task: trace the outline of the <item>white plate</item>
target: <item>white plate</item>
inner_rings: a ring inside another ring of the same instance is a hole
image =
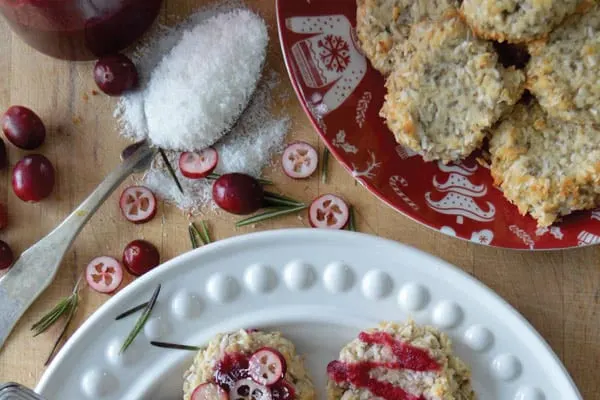
[[[457,354],[472,367],[474,388],[480,399],[543,400],[581,398],[569,375],[546,343],[518,313],[490,290],[463,272],[438,259],[394,242],[356,233],[314,230],[284,230],[253,234],[220,241],[179,257],[137,280],[109,301],[75,333],[43,376],[36,390],[50,400],[80,399],[181,399],[182,374],[194,355],[189,352],[154,348],[148,344],[149,339],[202,346],[215,333],[247,327],[281,330],[295,342],[300,353],[305,354],[309,368],[323,400],[326,364],[336,357],[340,348],[362,330],[382,320],[404,320],[411,316],[419,323],[438,325],[452,336]],[[122,357],[118,355],[119,346],[136,321],[136,316],[117,322],[113,318],[121,312],[148,299],[160,282],[162,289],[156,307],[144,330]]]

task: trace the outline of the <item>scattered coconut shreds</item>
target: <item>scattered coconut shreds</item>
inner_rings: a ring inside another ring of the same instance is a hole
[[[278,117],[271,114],[272,92],[281,82],[277,73],[265,71],[263,78],[259,83],[248,107],[234,126],[231,132],[213,146],[219,153],[219,164],[215,173],[242,172],[260,178],[262,169],[269,164],[274,154],[282,150],[285,136],[289,128],[290,122],[288,117]],[[175,27],[156,26],[146,37],[144,44],[137,48],[131,56],[138,68],[142,90],[122,96],[114,114],[118,120],[121,135],[137,141],[146,138],[148,133],[145,111],[145,100],[148,95],[148,82],[153,71],[183,36],[184,32],[193,30],[194,27],[219,13],[233,10],[241,7],[241,2],[234,0],[219,3],[194,13]],[[191,180],[183,177],[178,169],[179,152],[168,151],[167,155],[184,189],[184,195],[179,191],[159,156],[142,179],[143,183],[165,200],[188,212],[195,213],[207,206],[214,206],[211,199],[212,182],[205,180]]]

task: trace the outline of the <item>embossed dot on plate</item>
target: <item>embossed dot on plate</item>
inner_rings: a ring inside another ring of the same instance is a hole
[[[373,270],[366,273],[362,281],[362,291],[365,297],[374,300],[382,299],[390,294],[393,287],[392,278],[385,272],[377,270]]]
[[[106,350],[106,357],[109,363],[114,366],[129,366],[133,364],[138,361],[141,357],[142,353],[140,349],[139,341],[133,341],[127,349],[128,350],[120,354],[120,350],[124,342],[124,338],[114,338],[109,344]]]
[[[146,336],[149,340],[157,340],[161,338],[165,337],[171,332],[171,328],[169,323],[164,319],[160,317],[149,319],[144,326],[144,332]]]
[[[342,263],[336,262],[327,266],[323,275],[323,282],[326,289],[333,293],[338,293],[348,291],[354,284],[354,274],[351,268]]]
[[[463,318],[463,312],[460,306],[454,302],[450,301],[442,301],[436,305],[433,311],[432,319],[435,324],[440,327],[446,329],[455,327],[460,324]]]
[[[186,319],[198,317],[200,315],[203,308],[203,304],[199,295],[195,293],[191,293],[184,289],[176,292],[171,301],[171,310],[174,315],[180,319]]]
[[[493,342],[493,336],[491,332],[486,328],[480,325],[474,325],[467,329],[464,335],[465,342],[472,350],[477,351],[485,351],[490,347]]]
[[[544,394],[540,389],[533,387],[521,387],[517,392],[515,396],[515,400],[545,400],[546,398]]]
[[[118,388],[118,380],[113,375],[106,371],[99,369],[92,369],[83,374],[81,381],[81,390],[88,398],[95,399],[105,397],[115,392]]]
[[[503,354],[497,356],[492,362],[492,372],[496,377],[505,381],[509,381],[514,379],[518,377],[521,373],[522,368],[521,363],[518,358],[511,354]]]
[[[313,284],[314,280],[314,272],[311,266],[300,261],[293,261],[286,265],[284,271],[284,280],[286,284],[290,289],[295,290],[302,290],[307,289]]]
[[[250,291],[256,294],[263,293],[267,293],[273,290],[277,285],[277,276],[271,267],[259,264],[255,264],[247,268],[244,275],[244,282]]]
[[[417,311],[421,310],[426,306],[429,301],[430,296],[428,291],[423,285],[415,283],[408,283],[403,285],[399,292],[398,297],[398,302],[401,307],[408,311]]]
[[[206,289],[208,295],[214,302],[223,303],[233,300],[239,293],[240,289],[236,280],[228,275],[218,273],[211,276],[207,282]]]

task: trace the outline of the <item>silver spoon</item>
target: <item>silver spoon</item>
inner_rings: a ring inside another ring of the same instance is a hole
[[[132,172],[144,170],[149,166],[156,153],[156,149],[149,146],[147,142],[142,142],[125,148],[122,155],[123,162],[110,174],[103,181],[82,204],[71,213],[60,225],[39,241],[21,254],[12,267],[0,280],[0,349],[16,323],[33,302],[50,284],[55,277],[65,254],[77,236],[84,226],[101,205],[110,195]]]

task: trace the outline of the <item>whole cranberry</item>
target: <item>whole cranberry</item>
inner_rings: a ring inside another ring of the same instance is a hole
[[[13,253],[11,249],[7,243],[1,240],[0,241],[0,270],[4,270],[7,269],[12,266],[12,265],[14,261],[14,257]]]
[[[0,138],[0,169],[3,169],[7,167],[8,163],[8,156],[6,148],[4,141]]]
[[[41,119],[31,109],[21,106],[12,106],[3,115],[0,122],[3,131],[7,139],[15,146],[27,150],[32,150],[37,148],[43,144],[46,136],[46,129]]]
[[[52,192],[55,181],[55,171],[53,165],[44,155],[34,154],[25,157],[17,163],[13,170],[12,179],[12,185],[14,193],[22,200],[26,202],[37,202],[49,196]]]
[[[96,62],[94,69],[94,79],[99,88],[106,94],[112,96],[118,96],[134,88],[138,85],[138,72],[133,62],[126,56],[122,54],[107,56],[100,59]]]
[[[150,242],[143,240],[134,240],[125,247],[122,258],[123,264],[132,275],[138,276],[142,275],[158,266],[160,263],[160,256],[156,247]]]
[[[6,207],[4,204],[0,203],[0,230],[4,229],[8,224],[8,215]]]
[[[226,211],[234,214],[243,215],[252,213],[263,207],[264,196],[264,192],[260,183],[254,178],[248,175],[238,173],[224,174],[216,180],[213,186],[212,193],[213,199],[218,206]]]

